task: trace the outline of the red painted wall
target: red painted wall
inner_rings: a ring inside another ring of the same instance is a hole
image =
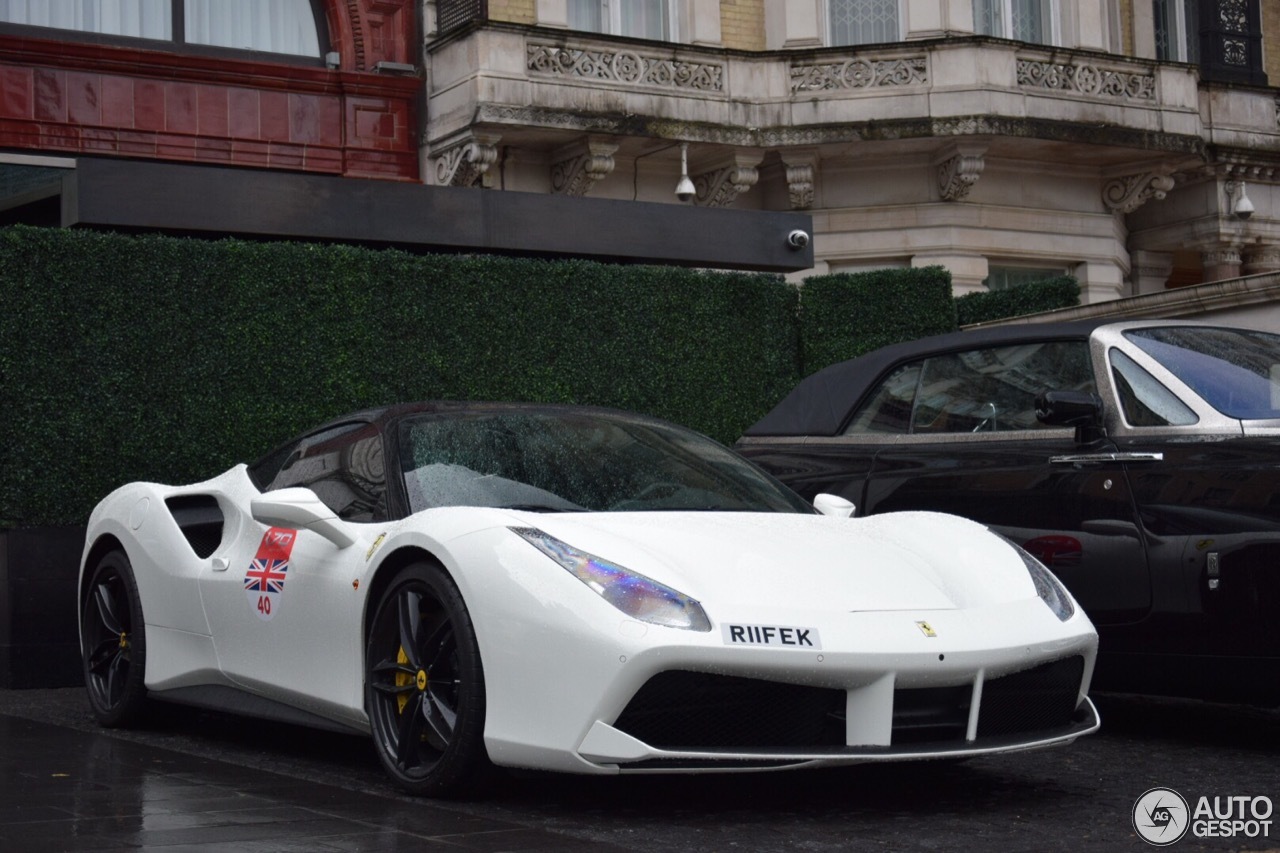
[[[331,70],[293,64],[252,61],[0,33],[0,148],[51,153],[106,155],[258,167],[415,181],[419,179],[415,106],[424,82],[418,77],[373,72],[379,60],[419,65],[413,0],[325,0],[330,46],[341,55],[340,68]]]

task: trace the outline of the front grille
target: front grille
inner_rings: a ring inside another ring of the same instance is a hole
[[[670,670],[653,676],[636,694],[615,723],[616,728],[656,748],[798,748],[820,746],[842,747],[845,742],[844,714],[846,694],[844,690],[804,686],[748,678]]]
[[[654,748],[676,750],[691,749],[786,750],[792,751],[844,749],[846,742],[846,694],[845,690],[796,685],[750,678],[670,670],[653,676],[634,696],[613,726]],[[917,748],[959,749],[1009,737],[1060,732],[1080,722],[1075,717],[1085,659],[1075,656],[984,682],[976,744],[965,742],[972,698],[972,684],[935,688],[903,688],[895,691],[890,750]]]
[[[955,687],[902,689],[895,690],[891,741],[893,745],[957,742],[963,742],[966,736],[972,691],[970,683]]]
[[[1084,657],[1074,656],[985,682],[979,712],[978,739],[1040,731],[1050,731],[1070,726],[1076,709],[1084,666]]]

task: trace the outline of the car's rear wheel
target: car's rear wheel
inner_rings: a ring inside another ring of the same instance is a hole
[[[479,650],[469,613],[454,583],[438,565],[419,562],[400,571],[378,600],[366,645],[366,704],[377,754],[391,777],[403,789],[413,794],[442,797],[472,793],[484,780],[490,767],[484,744],[485,691]]]
[[[142,607],[136,581],[128,557],[121,551],[112,551],[103,556],[94,567],[81,608],[81,637],[83,670],[91,709],[100,724],[109,727],[123,727],[139,723],[148,707],[145,684],[146,644]]]

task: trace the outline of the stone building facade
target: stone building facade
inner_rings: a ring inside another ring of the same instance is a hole
[[[424,182],[681,204],[674,191],[685,168],[696,190],[687,204],[760,210],[804,210],[813,215],[815,268],[797,274],[942,264],[951,270],[957,293],[1012,286],[1028,279],[1066,273],[1079,278],[1087,304],[1280,269],[1280,92],[1268,83],[1280,82],[1280,2],[1248,0],[432,0],[424,8],[426,90],[421,149]]]

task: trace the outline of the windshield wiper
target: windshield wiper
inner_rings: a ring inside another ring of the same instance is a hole
[[[583,508],[571,505],[567,506],[556,506],[547,504],[543,504],[525,503],[527,504],[510,504],[497,506],[493,508],[511,510],[552,513],[567,512],[576,512],[583,511]]]

